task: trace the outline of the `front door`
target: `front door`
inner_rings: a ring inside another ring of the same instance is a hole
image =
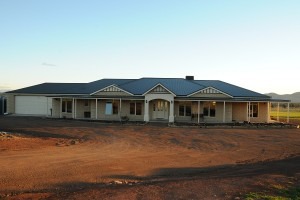
[[[153,114],[152,118],[155,119],[168,119],[168,114],[169,116],[168,109],[169,111],[168,106],[168,101],[162,100],[155,100],[153,103]]]

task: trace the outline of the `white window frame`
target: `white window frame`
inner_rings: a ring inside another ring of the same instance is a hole
[[[132,115],[131,111],[132,110],[129,110],[129,114],[131,115],[141,116],[142,114],[142,103],[140,102],[130,102],[129,108],[130,107],[131,109],[131,104],[134,104],[134,112]],[[140,104],[141,106],[141,114],[137,114],[137,104]]]
[[[73,105],[72,100],[62,100],[62,107],[61,112],[64,113],[72,113],[73,111]],[[68,103],[71,102],[71,109],[72,110],[68,111]],[[64,108],[64,112],[63,110]]]
[[[249,116],[252,118],[258,118],[259,116],[259,103],[257,102],[252,102],[250,103],[250,107],[249,114],[250,112]],[[253,109],[256,104],[257,106],[257,116],[254,116],[254,109]]]
[[[204,117],[208,117],[215,118],[216,116],[216,109],[217,111],[216,106],[216,102],[208,101],[209,102],[205,102],[203,106],[203,115]],[[211,104],[214,104],[215,112],[214,116],[211,116],[211,111],[210,113],[211,109]],[[207,106],[208,110],[208,111],[207,115],[204,114],[204,110]],[[207,103],[209,105],[204,105]]]
[[[189,117],[192,116],[192,105],[190,104],[185,103],[181,103],[180,105],[179,103],[178,110],[178,115],[181,117],[187,117],[185,116]],[[183,115],[180,115],[180,107],[183,106],[184,107],[184,111]],[[187,111],[186,107],[189,106],[190,108],[190,112],[191,110],[190,115],[187,115],[186,109]]]
[[[113,113],[113,102],[106,102],[105,107],[105,115],[112,115]]]

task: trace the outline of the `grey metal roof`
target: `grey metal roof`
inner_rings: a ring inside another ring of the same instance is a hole
[[[86,94],[90,94],[92,93],[100,90],[111,85],[115,85],[119,87],[123,84],[125,83],[129,83],[135,80],[136,79],[101,79],[96,81],[88,83],[87,85],[88,87],[86,89]]]
[[[203,88],[203,87],[199,85],[185,79],[179,78],[143,78],[120,85],[121,88],[127,91],[136,95],[142,95],[155,86],[159,84],[163,85],[166,88],[177,96],[185,96],[198,90]]]
[[[229,95],[237,98],[238,97],[247,97],[266,98],[270,98],[269,96],[258,93],[241,87],[227,83],[222,81],[216,80],[196,80],[192,81],[200,85],[208,87],[210,86],[215,88]]]
[[[100,80],[95,81],[88,83],[44,83],[32,86],[19,89],[7,92],[7,93],[11,93],[40,94],[90,94],[106,87],[113,84],[118,85],[126,82],[133,81],[130,79],[102,79]]]
[[[235,98],[244,98],[248,97],[253,98],[263,98],[268,99],[271,97],[250,90],[221,81],[217,80],[188,80],[181,78],[142,78],[138,79],[103,79],[95,81],[88,83],[45,83],[12,91],[6,93],[40,94],[52,94],[57,95],[62,94],[73,94],[88,95],[92,93],[100,90],[106,87],[111,85],[115,85],[118,87],[135,95],[142,95],[144,94],[158,84],[162,85],[177,96],[180,97],[180,96],[184,97],[203,89],[207,87],[212,87],[217,89]]]
[[[41,84],[40,84],[15,90],[7,92],[8,93],[12,93],[39,94],[84,94],[84,92],[86,89],[86,83],[43,83]]]

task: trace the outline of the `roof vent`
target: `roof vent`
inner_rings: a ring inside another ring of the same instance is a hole
[[[194,80],[194,76],[186,76],[186,78],[184,79],[189,80]]]

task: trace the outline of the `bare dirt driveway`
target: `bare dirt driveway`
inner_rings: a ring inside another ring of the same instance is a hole
[[[224,128],[170,127],[166,125],[127,125],[69,120],[60,120],[25,117],[0,116],[0,198],[7,199],[243,199],[246,193],[263,191],[274,195],[279,187],[299,187],[300,181],[300,129],[276,128],[263,127],[259,128],[231,127]]]

